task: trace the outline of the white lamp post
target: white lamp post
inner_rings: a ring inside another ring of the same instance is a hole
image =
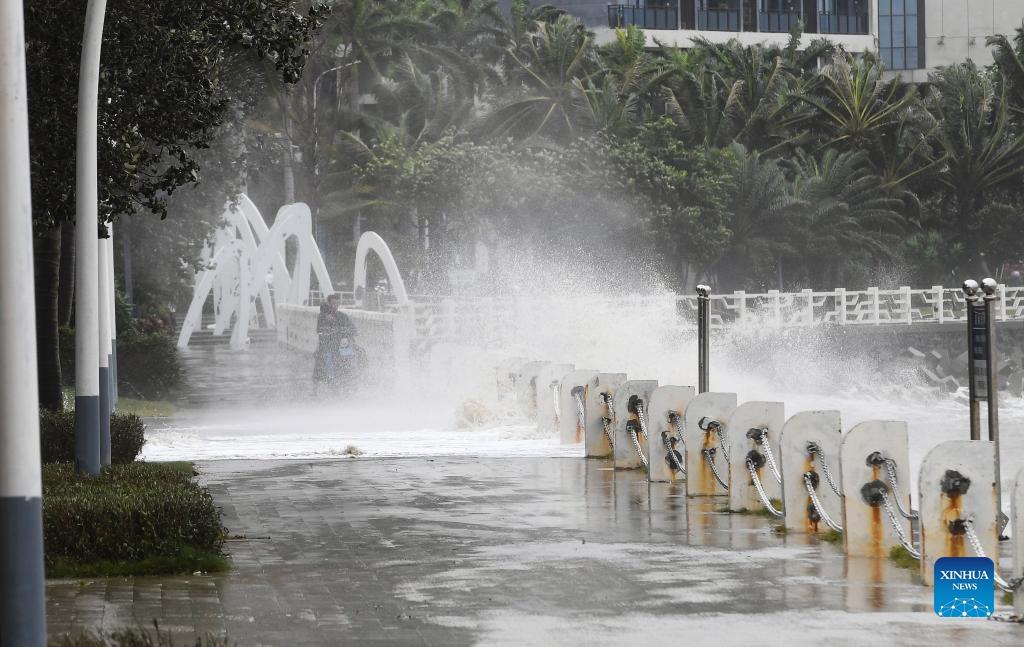
[[[0,647],[41,647],[46,644],[39,427],[33,275],[29,140],[23,11],[22,0],[0,1],[0,143],[0,253]]]
[[[76,303],[75,368],[75,444],[76,470],[97,475],[101,468],[100,441],[100,334],[99,247],[98,243],[97,114],[100,54],[106,0],[88,0],[80,70],[77,125],[76,174],[76,272],[75,299]]]

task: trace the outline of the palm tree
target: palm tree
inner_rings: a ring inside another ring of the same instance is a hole
[[[820,159],[805,153],[797,154],[792,194],[803,205],[798,227],[794,230],[798,237],[794,245],[803,251],[799,258],[804,263],[806,279],[824,280],[826,285],[841,284],[848,269],[858,263],[870,265],[882,260],[892,260],[897,254],[902,234],[907,228],[906,220],[901,214],[903,203],[872,170],[864,152],[827,149]]]
[[[510,62],[509,79],[518,92],[509,101],[492,112],[482,123],[482,131],[490,136],[524,138],[542,136],[565,142],[594,129],[593,112],[586,97],[587,79],[599,67],[592,35],[574,17],[562,15],[553,22],[536,22],[534,31],[526,35],[523,42],[507,51]]]
[[[987,39],[986,44],[993,50],[994,64],[1001,75],[1000,80],[1006,87],[1011,111],[1018,121],[1024,121],[1024,26],[1016,29],[1016,34],[1012,42],[1003,35],[992,36]]]
[[[783,172],[774,161],[748,151],[738,144],[731,147],[741,162],[733,178],[735,188],[727,207],[730,217],[728,225],[731,235],[728,249],[712,266],[716,274],[726,285],[741,285],[745,277],[769,276],[779,257],[794,253],[791,230],[793,219],[801,206],[800,201],[791,194]]]
[[[971,62],[940,69],[931,79],[934,91],[929,105],[939,124],[935,134],[936,146],[943,156],[937,178],[947,197],[945,206],[951,220],[949,228],[965,241],[968,253],[979,250],[987,236],[986,225],[980,214],[1011,194],[1020,197],[1024,162],[1024,133],[1011,127],[1008,103],[1009,86],[997,71],[989,72],[980,70]]]
[[[814,81],[799,98],[813,107],[817,113],[814,126],[820,126],[823,131],[822,148],[835,147],[870,150],[882,139],[888,129],[898,124],[904,111],[913,104],[917,94],[914,87],[902,82],[898,77],[888,81],[883,78],[884,68],[873,56],[855,58],[840,54],[816,76]]]

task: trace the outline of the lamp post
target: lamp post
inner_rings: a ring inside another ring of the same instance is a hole
[[[101,468],[100,441],[100,314],[98,220],[97,141],[97,122],[100,55],[106,0],[89,0],[87,7],[80,70],[77,121],[76,166],[76,250],[75,319],[76,323],[75,346],[75,446],[76,470],[97,475]]]
[[[1002,516],[1001,501],[1001,482],[999,428],[998,411],[998,360],[996,356],[996,331],[994,305],[997,298],[998,283],[993,278],[984,278],[981,285],[984,295],[983,299],[986,316],[986,339],[985,350],[987,370],[988,391],[987,412],[988,416],[989,440],[993,442],[995,455],[995,480],[997,509]],[[1000,526],[1000,535],[1004,526]]]
[[[981,320],[984,312],[977,306],[980,296],[980,286],[975,280],[968,280],[963,283],[962,289],[965,296],[968,343],[969,348],[968,357],[970,435],[971,440],[981,440],[980,423],[980,400],[985,397],[983,390],[984,383],[979,381],[978,372],[979,364],[984,361],[984,342],[980,337],[984,335],[984,328]]]
[[[314,177],[312,179],[313,191],[316,202],[312,210],[312,222],[314,236],[320,244],[317,218],[319,207],[319,138],[317,105],[318,101],[318,89],[321,81],[327,74],[359,64],[359,59],[343,64],[332,67],[318,74],[313,83],[311,103],[312,153],[310,160]]]
[[[709,312],[711,287],[704,285],[698,285],[696,289],[697,295],[698,353],[698,393],[704,393],[709,391],[709,335],[710,321]]]
[[[23,9],[21,0],[0,1],[0,142],[0,262],[0,647],[41,647],[46,644],[40,452],[33,275],[29,140]]]

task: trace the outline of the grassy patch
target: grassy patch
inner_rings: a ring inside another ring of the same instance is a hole
[[[1004,592],[1001,597],[1001,604],[1009,606],[1013,605],[1014,598],[1014,594],[1009,592]]]
[[[171,402],[163,400],[152,400],[123,397],[119,397],[117,404],[117,413],[132,414],[142,417],[158,418],[171,416],[177,411]],[[65,407],[74,410],[75,394],[74,387],[63,387],[63,392]]]
[[[155,556],[133,561],[120,561],[102,560],[85,563],[79,563],[62,560],[56,560],[48,566],[46,576],[52,578],[124,577],[133,576],[162,575],[174,575],[200,573],[220,573],[230,571],[230,563],[226,556],[185,547],[177,555]]]
[[[836,544],[843,542],[843,537],[842,533],[832,529],[829,529],[828,531],[818,536],[821,540],[829,543]]]
[[[774,524],[771,528],[773,533],[780,535],[784,535],[788,533],[788,530],[784,524]]]
[[[58,647],[211,647],[227,647],[233,644],[229,642],[227,638],[216,638],[209,634],[203,637],[185,640],[175,640],[170,632],[161,632],[158,623],[154,620],[154,631],[149,631],[140,627],[123,629],[109,633],[105,632],[94,633],[88,632],[72,636],[65,636],[55,643]]]
[[[157,418],[160,417],[171,417],[175,412],[175,408],[170,402],[161,400],[143,400],[123,397],[118,399],[117,406],[117,411],[121,413],[131,413],[141,417]]]
[[[914,569],[918,567],[920,562],[916,559],[902,546],[894,546],[890,551],[889,558],[897,567],[909,569]]]
[[[225,571],[230,566],[221,551],[227,534],[209,492],[194,481],[195,470],[190,462],[153,463],[138,462],[107,467],[98,477],[78,475],[70,463],[45,465],[43,471],[43,513],[46,569],[49,577],[83,577],[170,574]]]

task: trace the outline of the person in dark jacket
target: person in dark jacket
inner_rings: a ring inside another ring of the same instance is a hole
[[[355,334],[355,326],[351,320],[346,314],[339,311],[341,300],[339,294],[330,294],[325,302],[321,304],[317,323],[318,345],[314,358],[314,383],[322,383],[331,381],[333,376],[329,363],[330,359],[337,356],[341,349],[342,338],[352,338]]]

